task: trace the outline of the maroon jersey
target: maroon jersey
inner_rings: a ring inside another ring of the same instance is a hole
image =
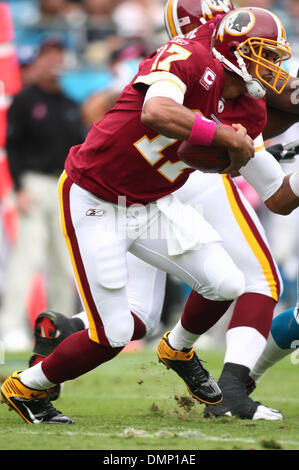
[[[227,124],[239,123],[246,127],[249,135],[254,139],[262,132],[266,122],[266,107],[263,100],[256,100],[246,95],[225,102],[222,98],[225,76],[223,66],[210,53],[211,30],[207,24],[198,28],[195,33],[173,39],[153,54],[142,61],[137,75],[121,94],[116,104],[100,121],[93,125],[83,144],[72,147],[66,161],[66,172],[73,181],[98,197],[107,201],[117,203],[119,196],[125,196],[127,204],[138,203],[145,204],[158,199],[176,190],[185,183],[190,173],[194,170],[178,159],[177,151],[180,141],[168,138],[142,124],[140,117],[146,90],[149,85],[162,78],[177,82],[185,91],[184,105],[193,110],[198,110],[208,118]]]

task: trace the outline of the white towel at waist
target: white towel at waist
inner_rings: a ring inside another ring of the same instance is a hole
[[[203,244],[222,240],[219,234],[195,207],[188,204],[182,203],[172,194],[157,200],[157,206],[166,218],[166,231],[168,247],[168,252],[170,256],[179,255],[187,251],[197,249]]]

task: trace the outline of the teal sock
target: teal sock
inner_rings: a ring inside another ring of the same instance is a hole
[[[291,308],[274,317],[272,323],[271,330],[264,350],[250,374],[251,377],[257,382],[266,371],[276,363],[294,351],[299,344],[299,326],[294,315],[294,308]]]

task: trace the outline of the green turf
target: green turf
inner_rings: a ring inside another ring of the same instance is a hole
[[[135,353],[121,353],[117,358],[75,381],[66,383],[61,398],[54,403],[56,407],[75,419],[75,425],[28,425],[14,412],[9,412],[6,405],[0,406],[0,450],[138,450],[222,450],[272,449],[295,450],[299,449],[299,402],[297,381],[299,365],[292,364],[289,357],[278,364],[267,373],[252,397],[268,405],[279,409],[284,413],[285,419],[277,422],[240,420],[235,418],[207,419],[202,418],[203,406],[189,397],[184,385],[176,375],[157,362],[154,349],[149,347]],[[220,372],[223,358],[223,352],[204,351],[199,356],[207,361],[206,366],[217,379]],[[1,366],[1,376],[26,366],[27,355],[17,355],[11,354],[6,356],[6,363]]]

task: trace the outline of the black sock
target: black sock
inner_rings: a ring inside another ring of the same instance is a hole
[[[223,370],[221,375],[225,374],[226,372],[236,377],[237,377],[245,383],[247,383],[248,378],[250,371],[251,370],[247,367],[239,364],[231,363],[230,364],[229,362],[224,364]]]

